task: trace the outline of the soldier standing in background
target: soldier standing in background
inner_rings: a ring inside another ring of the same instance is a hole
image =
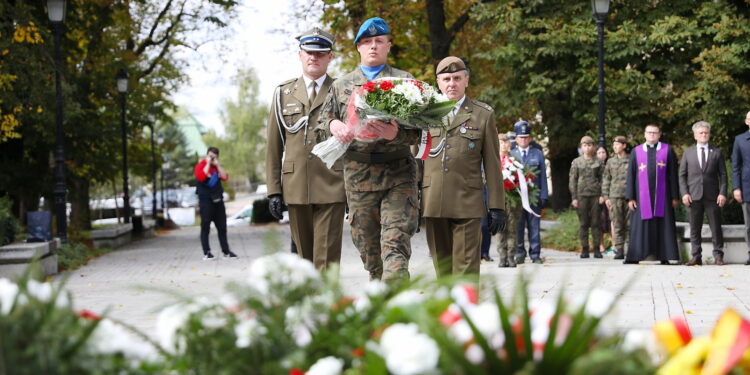
[[[594,258],[603,258],[600,249],[601,237],[599,200],[601,196],[602,177],[604,166],[594,153],[595,148],[593,139],[589,136],[583,136],[580,145],[584,154],[573,160],[569,174],[569,188],[571,193],[572,205],[577,211],[579,222],[579,236],[582,247],[581,258],[589,258],[589,250],[593,248]],[[593,242],[589,248],[589,229],[590,227]]]
[[[628,224],[630,213],[627,200],[625,197],[626,189],[627,175],[629,160],[627,152],[627,139],[623,136],[615,136],[613,143],[613,149],[614,155],[608,160],[604,170],[602,181],[602,198],[609,211],[613,229],[613,241],[616,251],[614,259],[624,259],[625,255],[625,243],[628,237]]]
[[[449,56],[440,61],[436,70],[437,82],[441,92],[451,100],[457,100],[456,106],[445,118],[448,127],[431,129],[432,143],[438,145],[431,149],[429,157],[424,161],[422,199],[427,241],[438,277],[452,275],[479,274],[480,267],[481,227],[482,218],[487,215],[489,231],[493,235],[505,225],[505,203],[500,166],[497,134],[493,109],[487,104],[471,99],[465,94],[469,81],[469,73],[464,62],[459,57]],[[485,205],[483,191],[485,184],[488,191],[488,204]],[[481,176],[483,167],[486,183]]]
[[[333,58],[332,49],[334,39],[332,35],[318,28],[314,28],[298,37],[300,49],[299,56],[303,72],[302,76],[282,83],[275,91],[268,122],[267,135],[266,181],[268,186],[269,210],[274,217],[281,219],[284,201],[288,205],[292,244],[296,244],[300,256],[312,262],[318,270],[323,270],[332,263],[338,263],[340,259],[346,199],[343,180],[343,169],[340,160],[329,170],[321,160],[310,153],[317,141],[314,129],[326,95],[334,80],[326,74],[328,65]]]
[[[520,204],[515,206],[511,204],[512,201],[506,197],[505,201],[506,223],[505,227],[498,232],[498,242],[497,249],[499,256],[499,260],[498,267],[516,267],[515,252],[517,241],[517,224],[523,210]],[[510,138],[505,134],[498,134],[501,168],[512,162],[508,157],[511,147]]]
[[[317,130],[332,135],[343,144],[352,142],[343,158],[346,191],[351,223],[352,239],[359,252],[365,268],[370,273],[370,279],[397,280],[409,278],[408,266],[411,253],[411,238],[417,229],[419,214],[417,191],[417,165],[409,146],[419,142],[421,133],[417,130],[401,130],[395,121],[388,123],[376,120],[370,120],[364,124],[365,128],[383,139],[372,142],[360,142],[354,139],[354,131],[345,124],[348,103],[352,92],[366,83],[379,77],[414,78],[408,73],[389,66],[386,62],[391,46],[390,29],[383,19],[375,17],[369,19],[362,24],[355,38],[354,42],[360,55],[360,65],[353,71],[340,78],[333,84],[324,104]]]

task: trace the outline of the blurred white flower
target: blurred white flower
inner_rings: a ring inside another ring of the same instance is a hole
[[[422,292],[421,292],[412,289],[403,291],[394,297],[388,302],[387,306],[390,308],[400,307],[404,307],[416,304],[420,304],[426,300],[426,295]]]
[[[386,362],[388,370],[395,375],[410,375],[423,374],[435,370],[439,357],[439,349],[435,341],[425,334],[419,333],[417,325],[412,323],[406,324],[398,323],[389,327],[383,332],[380,342],[380,349]]]
[[[475,364],[479,364],[483,361],[485,357],[484,352],[479,345],[475,344],[471,344],[465,351],[465,356],[471,363]]]
[[[319,359],[315,364],[314,363],[306,373],[306,375],[341,375],[344,365],[344,361],[338,358],[331,356]]]
[[[51,300],[53,293],[53,289],[51,284],[47,282],[41,282],[31,279],[26,283],[26,292],[32,297],[42,302],[48,302]],[[55,305],[58,307],[68,307],[70,303],[68,295],[61,291],[56,295]]]
[[[362,296],[364,297],[357,298],[353,303],[354,308],[356,312],[361,312],[370,308],[372,304],[370,300],[367,296]]]
[[[161,347],[171,353],[174,353],[182,347],[181,343],[176,342],[175,338],[178,329],[182,328],[188,319],[191,313],[189,305],[179,303],[165,308],[160,312],[157,318],[156,331]]]
[[[264,334],[267,333],[267,329],[263,326],[262,326],[255,318],[241,320],[235,327],[234,330],[237,337],[235,345],[240,348],[245,348],[250,346],[253,342],[255,338]]]
[[[0,312],[5,315],[9,314],[10,311],[13,306],[15,300],[19,289],[17,285],[6,278],[0,278]]]
[[[500,316],[498,307],[493,303],[483,303],[476,306],[472,306],[466,310],[469,318],[481,334],[487,338],[489,338],[498,333],[502,333]]]
[[[367,283],[364,288],[365,295],[372,297],[382,296],[387,290],[387,284],[379,280],[374,280]]]
[[[279,290],[291,290],[305,286],[313,287],[321,281],[321,277],[311,262],[303,259],[296,255],[289,253],[275,253],[270,255],[264,256],[254,261],[250,268],[250,276],[248,280],[248,285],[259,292],[262,295],[269,297],[269,303],[276,303],[280,302],[275,295]]]
[[[91,352],[102,354],[116,354],[120,353],[134,364],[137,364],[144,361],[149,362],[153,362],[159,358],[158,352],[152,344],[120,325],[115,323],[108,319],[102,319],[98,323],[90,338],[87,342],[87,346]]]
[[[450,326],[448,330],[451,336],[458,342],[463,344],[474,338],[473,337],[473,333],[467,321],[462,319]]]

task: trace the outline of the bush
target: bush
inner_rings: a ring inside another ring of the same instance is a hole
[[[269,200],[266,198],[261,199],[253,201],[253,209],[252,214],[251,223],[255,224],[275,222],[277,221],[271,214],[268,207]]]
[[[574,210],[569,209],[567,210],[559,211],[556,216],[559,226],[553,229],[548,230],[541,236],[542,246],[548,248],[552,248],[560,250],[572,251],[580,249],[580,243],[578,237],[579,222],[577,214]]]
[[[8,196],[0,198],[0,246],[9,244],[13,242],[20,231],[20,225],[18,219],[13,216],[12,211],[12,204]]]
[[[111,251],[109,248],[103,248],[99,249],[95,248],[89,248],[82,243],[71,242],[62,245],[57,251],[59,268],[64,271],[67,270],[75,270],[88,263],[88,260],[98,257]]]

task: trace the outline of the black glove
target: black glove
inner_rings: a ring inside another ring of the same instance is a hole
[[[282,196],[279,194],[275,194],[270,196],[269,197],[269,210],[271,215],[277,220],[281,220],[283,216],[283,208],[284,204]]]
[[[547,201],[546,199],[540,199],[539,204],[539,208],[542,209],[546,207]]]
[[[505,228],[506,220],[506,214],[504,210],[498,209],[490,209],[488,216],[488,226],[490,233],[494,236],[497,232],[502,230]]]

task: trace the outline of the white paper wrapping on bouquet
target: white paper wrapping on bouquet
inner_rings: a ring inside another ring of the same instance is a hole
[[[312,153],[322,160],[329,170],[337,160],[344,155],[350,144],[348,143],[345,144],[340,142],[334,137],[331,137],[323,142],[319,143],[313,147]]]

